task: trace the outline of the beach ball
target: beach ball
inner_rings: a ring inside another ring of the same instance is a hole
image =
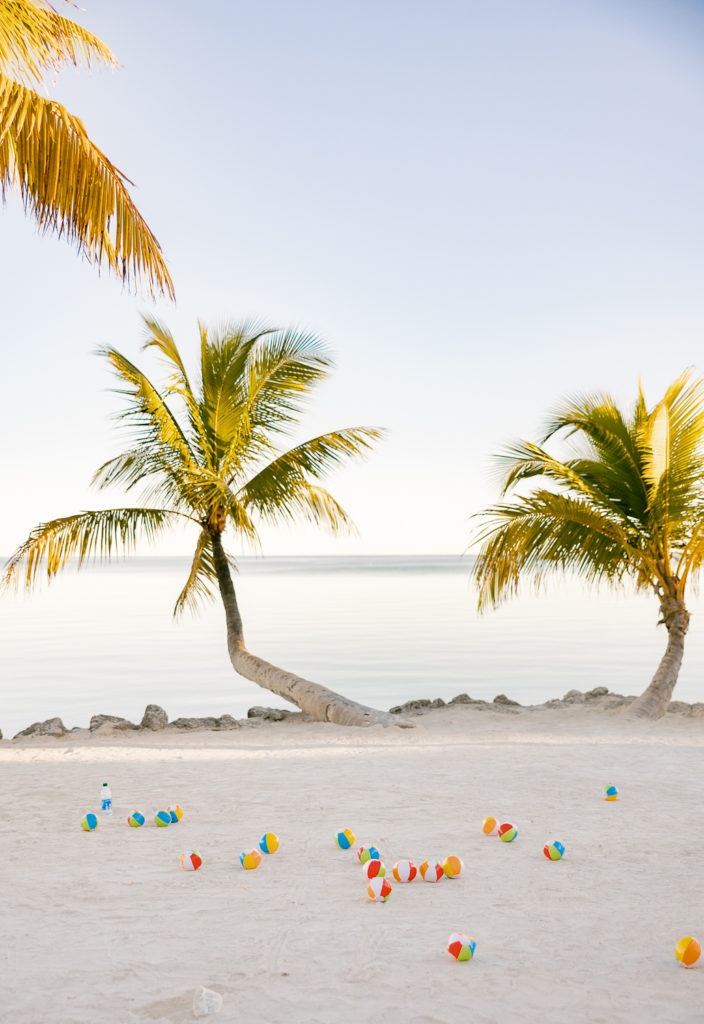
[[[490,816],[485,818],[482,824],[482,830],[485,835],[492,835],[496,834],[498,827],[498,820],[494,817]]]
[[[386,873],[385,865],[379,860],[373,860],[373,859],[366,862],[362,865],[362,868],[364,875],[368,880],[376,877],[384,877]]]
[[[135,810],[127,817],[127,821],[130,826],[135,828],[140,827],[144,824],[145,820],[145,816],[137,810]]]
[[[386,902],[392,890],[390,882],[384,877],[377,877],[371,879],[367,888],[367,893],[370,899],[376,902]]]
[[[557,861],[563,857],[565,848],[563,844],[558,841],[555,840],[545,845],[543,852],[547,858],[553,861]]]
[[[81,827],[84,831],[94,831],[99,825],[99,818],[93,813],[88,813],[83,816],[80,823]]]
[[[269,854],[275,852],[279,846],[279,840],[277,835],[268,831],[262,837],[259,843],[259,849],[264,853]]]
[[[392,872],[396,881],[404,883],[413,881],[417,874],[417,869],[414,863],[410,860],[399,860],[393,867]]]
[[[180,854],[180,861],[183,870],[191,871],[189,870],[197,871],[202,864],[202,858],[197,850],[190,850]]]
[[[464,863],[458,856],[449,856],[442,862],[442,868],[446,877],[451,878],[457,878],[461,877],[464,871]]]
[[[516,828],[511,823],[505,823],[499,826],[498,833],[501,841],[509,843],[515,839],[518,833]]]
[[[614,801],[618,799],[618,791],[616,787],[612,785],[608,785],[603,787],[602,793],[605,800],[610,801]]]
[[[373,846],[366,847],[361,845],[357,852],[358,859],[363,864],[371,859],[380,860],[380,852]]]
[[[675,953],[677,960],[681,962],[685,967],[691,967],[696,963],[701,954],[701,947],[699,942],[694,938],[690,936],[685,936],[678,941],[675,948]]]
[[[255,848],[247,850],[243,851],[240,855],[240,862],[242,867],[248,870],[256,869],[262,861],[261,853]]]
[[[171,823],[178,823],[181,819],[183,815],[183,810],[180,805],[169,805],[166,809],[169,814],[171,819]]]
[[[421,863],[419,870],[424,881],[429,882],[436,882],[444,877],[444,873],[442,865],[434,859],[429,859]]]
[[[335,839],[337,844],[340,849],[349,849],[353,844],[355,840],[355,835],[348,829],[343,829],[337,833]]]
[[[476,946],[476,941],[471,937],[464,933],[453,933],[448,940],[448,951],[457,961],[466,961],[471,960],[474,954]]]
[[[160,810],[155,813],[154,821],[155,825],[159,827],[164,827],[168,826],[171,822],[171,816],[169,811],[165,810]]]

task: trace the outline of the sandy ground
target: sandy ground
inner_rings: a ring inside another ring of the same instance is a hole
[[[704,968],[684,970],[674,958],[674,943],[686,933],[704,939],[704,719],[674,717],[641,726],[583,708],[480,712],[460,706],[419,717],[415,730],[362,730],[298,723],[269,724],[222,733],[89,736],[0,742],[0,789],[2,948],[0,955],[0,1021],[15,1024],[132,1024],[193,1021],[192,994],[201,984],[224,994],[223,1010],[213,1021],[418,1024],[509,1021],[538,1022],[704,1021]],[[389,870],[396,859],[458,854],[467,864],[461,880],[395,885],[386,905],[370,903],[355,852],[336,849],[334,834],[351,827],[360,843],[376,843]],[[186,811],[181,822],[165,829],[127,827],[125,816],[136,807],[146,813],[178,801]],[[255,871],[244,872],[237,856],[268,830],[278,833],[282,846]],[[79,829],[81,814],[94,809],[103,780],[112,785],[116,813],[91,834]],[[446,952],[447,937],[459,929],[478,941],[474,961],[458,964]],[[491,812],[520,830],[512,845],[481,834],[480,821]],[[198,873],[182,872],[178,854],[196,846],[205,860]],[[548,862],[541,848],[554,837],[567,847],[563,861]],[[615,804],[600,798],[603,784],[617,784],[621,795]]]

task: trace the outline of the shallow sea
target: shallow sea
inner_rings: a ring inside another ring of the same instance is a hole
[[[658,607],[653,597],[590,591],[574,579],[556,583],[539,597],[530,592],[495,611],[477,615],[468,559],[449,556],[395,557],[355,557],[240,558],[236,583],[249,649],[269,660],[372,706],[386,708],[414,697],[450,698],[461,692],[489,700],[501,692],[523,703],[539,703],[575,688],[585,690],[601,684],[621,693],[639,693],[648,683],[667,642],[664,627],[656,628]],[[171,717],[230,713],[241,718],[252,704],[287,707],[286,703],[235,674],[228,661],[222,608],[214,602],[197,617],[172,618],[172,607],[187,574],[187,558],[141,558],[67,574],[31,596],[0,595],[0,727],[7,738],[32,722],[59,715],[67,726],[86,726],[93,713],[115,714],[139,721],[147,703],[161,704]],[[674,697],[689,701],[704,700],[704,617],[698,614],[704,603],[695,599],[682,672]]]

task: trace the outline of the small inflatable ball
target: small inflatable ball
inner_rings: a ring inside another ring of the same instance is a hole
[[[509,843],[515,839],[518,833],[516,828],[511,823],[505,823],[500,825],[498,831],[499,838],[504,842]]]
[[[476,948],[476,941],[471,937],[464,933],[453,933],[448,940],[448,951],[457,961],[468,961],[472,959]]]
[[[396,881],[403,883],[411,882],[417,877],[417,869],[414,863],[409,859],[397,861],[391,870]]]
[[[602,794],[604,799],[608,801],[616,801],[618,798],[618,790],[615,786],[611,785],[603,786]]]
[[[358,860],[363,864],[371,859],[380,860],[380,854],[377,848],[373,846],[365,847],[367,846],[361,846],[357,852]]]
[[[262,837],[259,843],[259,848],[262,853],[269,854],[274,853],[279,847],[279,840],[277,835],[268,831]]]
[[[362,865],[363,874],[368,880],[376,877],[384,877],[386,873],[385,865],[379,860],[369,860]]]
[[[81,827],[84,831],[94,831],[99,825],[99,818],[93,813],[88,813],[83,816],[80,823]]]
[[[488,836],[496,834],[498,829],[498,820],[494,817],[490,816],[485,818],[482,824],[482,832]]]
[[[434,859],[428,859],[421,863],[419,870],[424,881],[429,882],[436,882],[444,877],[444,873],[442,865]]]
[[[165,810],[160,810],[155,813],[154,821],[155,825],[159,827],[164,827],[168,826],[171,822],[171,816],[169,811]]]
[[[247,870],[252,870],[257,868],[261,862],[262,858],[261,853],[255,848],[243,851],[240,855],[240,862],[243,868]]]
[[[135,828],[140,827],[145,824],[145,817],[142,813],[137,810],[135,810],[127,817],[127,821],[130,826]]]
[[[457,878],[461,877],[464,871],[464,863],[458,856],[449,856],[442,862],[442,867],[444,874],[447,878]]]
[[[171,823],[178,823],[181,819],[183,815],[183,810],[180,805],[171,805],[166,808],[167,812],[170,814]]]
[[[180,860],[182,869],[188,871],[197,871],[202,864],[202,858],[197,850],[190,850],[180,854]]]
[[[355,840],[354,834],[348,829],[343,829],[336,834],[336,842],[339,848],[345,850],[351,848]]]
[[[685,967],[691,967],[699,960],[701,953],[701,945],[696,939],[690,936],[685,936],[678,941],[675,948],[675,954],[678,961]]]
[[[554,840],[553,841],[545,845],[543,851],[545,856],[550,860],[555,861],[559,860],[563,857],[565,849],[564,845],[558,841]]]
[[[384,876],[371,879],[367,887],[367,894],[372,901],[379,902],[386,902],[392,891],[392,887],[389,881]]]

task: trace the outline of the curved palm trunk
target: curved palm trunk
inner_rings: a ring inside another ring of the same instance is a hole
[[[239,674],[289,701],[317,720],[352,726],[391,725],[405,727],[413,727],[398,716],[370,708],[348,699],[322,686],[279,668],[249,652],[244,644],[243,627],[230,570],[219,533],[211,536],[215,567],[226,616],[228,649],[232,665]]]
[[[683,600],[673,597],[665,597],[661,602],[662,619],[668,630],[668,641],[665,653],[649,686],[628,708],[628,716],[642,718],[658,718],[665,714],[677,679],[684,651],[684,639],[688,629],[690,617]]]

